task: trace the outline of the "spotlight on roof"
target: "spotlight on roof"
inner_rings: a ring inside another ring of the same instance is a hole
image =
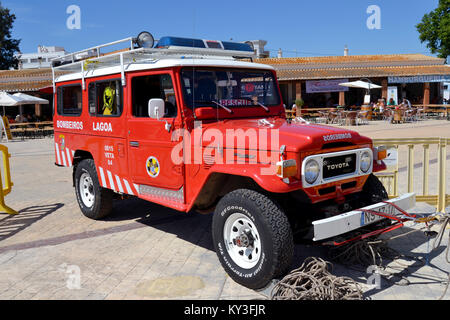
[[[154,38],[151,33],[144,31],[145,32],[141,32],[136,39],[136,44],[141,48],[153,48],[154,44]]]

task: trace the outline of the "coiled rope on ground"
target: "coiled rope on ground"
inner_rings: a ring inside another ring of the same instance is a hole
[[[412,266],[399,261],[404,260],[414,261],[417,268],[424,266],[426,262],[423,258],[402,254],[388,246],[388,242],[408,235],[412,233],[423,231],[430,228],[428,226],[423,228],[418,229],[382,240],[371,238],[360,241],[332,249],[330,253],[331,260],[349,267],[361,266],[365,268],[372,266],[377,266],[380,276],[389,281],[397,285],[405,286],[410,284],[406,277],[410,274],[409,269]],[[447,214],[442,220],[442,226],[440,230],[437,234],[432,247],[431,252],[437,249],[441,246],[447,226],[450,225],[450,216]],[[450,265],[450,234],[445,254],[446,260]],[[446,296],[450,283],[450,272],[443,295],[438,299],[441,300]],[[383,263],[387,260],[392,261],[394,265],[387,266]],[[365,270],[357,269],[357,271],[365,272]],[[391,269],[395,271],[387,271]]]
[[[271,300],[363,300],[363,292],[359,284],[349,277],[337,277],[331,274],[332,264],[321,259],[312,257],[307,259],[299,269],[293,271],[272,288]],[[336,262],[348,266],[361,266],[365,267],[374,266],[379,267],[381,276],[398,285],[408,285],[410,281],[406,280],[409,265],[400,262],[399,259],[416,261],[418,267],[425,265],[425,261],[419,257],[401,254],[388,246],[386,242],[426,229],[422,228],[398,235],[385,240],[370,238],[339,247],[331,251],[331,259]],[[443,220],[442,226],[434,241],[432,251],[440,247],[447,227],[450,223],[450,217],[448,213]],[[388,268],[400,270],[399,272],[388,272],[384,260],[390,260],[402,269],[391,266]],[[450,234],[446,250],[446,260],[450,265]],[[450,272],[444,293],[439,299],[441,300],[446,296],[450,283]],[[394,280],[397,276],[401,280]]]
[[[319,258],[312,257],[305,260],[300,268],[292,272],[278,283],[273,289],[271,295],[271,300],[363,300],[363,293],[361,287],[353,279],[346,277],[337,277],[331,274],[332,264]]]

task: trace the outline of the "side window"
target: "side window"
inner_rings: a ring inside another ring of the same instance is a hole
[[[122,86],[120,80],[110,80],[106,81],[102,81],[89,84],[89,113],[94,116],[106,116],[117,117],[122,114]]]
[[[137,77],[132,78],[132,95],[133,101],[132,112],[134,117],[149,117],[148,112],[148,101],[156,98],[165,100],[166,113],[163,118],[175,118],[177,115],[177,105],[174,88],[171,76],[167,74],[163,74],[159,75],[156,75]]]
[[[82,89],[81,85],[71,85],[69,86],[59,87],[57,91],[58,95],[57,110],[59,115],[68,116],[80,116],[82,112]]]

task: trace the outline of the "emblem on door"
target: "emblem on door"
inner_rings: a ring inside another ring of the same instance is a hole
[[[146,163],[146,167],[147,173],[151,176],[149,177],[155,178],[159,176],[160,172],[160,164],[157,158],[153,157],[149,157]]]

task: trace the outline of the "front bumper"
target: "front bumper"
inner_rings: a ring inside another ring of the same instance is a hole
[[[339,236],[383,220],[383,217],[366,212],[368,211],[377,212],[395,216],[402,215],[402,212],[397,209],[397,207],[405,211],[415,207],[416,203],[416,194],[407,194],[397,198],[387,201],[387,203],[379,203],[363,208],[325,219],[313,222],[314,236],[313,241],[319,241],[324,240]],[[395,205],[394,207],[388,204],[389,202]]]

